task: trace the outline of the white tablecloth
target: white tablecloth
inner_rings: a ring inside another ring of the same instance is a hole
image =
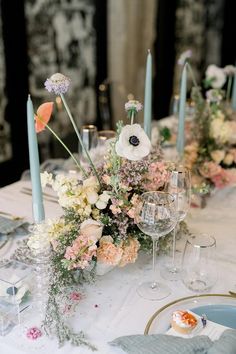
[[[150,301],[140,298],[135,291],[138,283],[149,277],[151,266],[151,256],[141,255],[137,262],[124,268],[117,268],[103,276],[100,276],[94,284],[86,286],[84,298],[72,323],[76,330],[81,329],[88,335],[88,339],[97,347],[99,354],[122,353],[122,351],[111,347],[106,343],[119,336],[133,334],[142,334],[148,320],[157,309],[177,298],[194,294],[183,286],[182,281],[167,282],[173,292],[169,297],[161,301]],[[211,291],[213,293],[226,293],[236,285],[236,188],[225,188],[224,190],[218,191],[209,199],[206,209],[192,209],[188,217],[188,225],[191,231],[208,233],[214,236],[217,242],[217,253],[216,257],[219,274],[218,281]],[[6,336],[0,338],[0,354],[31,354],[35,352],[41,354],[46,352],[80,354],[92,353],[85,347],[73,347],[68,344],[59,349],[55,340],[51,340],[45,337],[36,341],[31,341],[25,337],[25,324],[23,323]],[[30,186],[30,182],[21,181],[0,189],[0,210],[12,214],[26,217],[31,222],[31,197],[20,192],[23,186]],[[53,203],[45,202],[46,216],[50,218],[60,215],[61,211],[60,207]],[[0,250],[0,258],[5,257],[10,254],[14,244]],[[183,247],[183,241],[177,246],[181,251]],[[158,258],[158,263],[162,260]]]

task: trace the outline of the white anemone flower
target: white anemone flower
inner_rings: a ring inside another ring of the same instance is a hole
[[[127,125],[123,127],[118,140],[115,147],[117,155],[121,157],[125,158],[129,160],[136,161],[140,160],[149,154],[151,149],[151,143],[148,137],[144,131],[139,124],[133,124],[131,125]]]
[[[220,88],[225,84],[226,80],[226,75],[223,69],[215,65],[209,65],[206,71],[206,79],[210,81],[211,81],[211,86],[214,88]]]
[[[105,191],[103,191],[103,193],[99,195],[98,199],[96,203],[96,207],[101,210],[105,209],[107,206],[108,202],[110,198],[109,192]]]

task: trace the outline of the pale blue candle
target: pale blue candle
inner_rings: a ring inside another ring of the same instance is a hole
[[[178,123],[177,147],[177,151],[178,151],[180,157],[182,157],[184,152],[184,143],[185,123],[185,112],[186,104],[187,84],[187,68],[185,63],[182,73],[181,79],[180,96],[179,106]]]
[[[231,99],[232,107],[233,110],[236,111],[236,74],[235,72],[233,84],[232,97]]]
[[[30,169],[32,189],[32,203],[34,223],[38,223],[42,222],[45,218],[44,208],[43,203],[42,190],[40,176],[40,169],[39,158],[37,138],[35,128],[34,113],[32,101],[29,94],[27,104],[27,115],[28,137],[29,154],[30,164]]]
[[[149,138],[151,138],[151,131],[152,111],[152,57],[149,49],[148,52],[146,66],[146,70],[145,89],[144,108],[144,129]]]

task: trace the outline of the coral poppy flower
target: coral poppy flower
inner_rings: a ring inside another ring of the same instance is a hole
[[[45,123],[46,125],[49,121],[51,117],[53,108],[53,102],[46,102],[39,106],[38,110],[37,111],[37,115],[35,115],[35,129],[37,133],[38,133],[44,130],[45,128]]]

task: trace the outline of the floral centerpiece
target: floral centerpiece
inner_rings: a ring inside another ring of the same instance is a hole
[[[142,109],[142,105],[137,101],[130,101],[124,106],[131,124],[123,125],[122,121],[117,124],[117,137],[107,143],[107,149],[104,159],[100,166],[95,167],[87,151],[85,150],[90,165],[89,169],[84,168],[48,124],[52,113],[53,103],[49,102],[45,103],[38,108],[35,118],[37,133],[48,128],[67,150],[82,174],[82,179],[61,175],[54,176],[46,172],[42,174],[42,185],[50,185],[58,195],[58,201],[65,213],[57,220],[48,220],[36,226],[28,242],[29,247],[34,250],[51,248],[51,275],[46,315],[44,325],[46,331],[57,336],[61,345],[68,339],[74,344],[89,344],[84,338],[83,332],[75,335],[65,323],[61,302],[64,293],[64,289],[92,277],[95,271],[97,263],[113,266],[122,267],[137,260],[139,250],[147,250],[151,249],[152,242],[150,237],[142,233],[135,224],[135,209],[139,203],[139,195],[146,191],[163,189],[168,173],[168,168],[162,158],[162,153],[159,147],[152,147],[149,139],[140,125],[135,123],[136,114]],[[65,100],[64,94],[69,86],[69,79],[61,74],[56,74],[46,81],[46,88],[61,97],[83,149],[85,148]],[[158,245],[159,249],[166,249],[168,242],[168,236],[160,239]],[[74,294],[73,298],[77,301],[79,296]]]
[[[232,66],[227,66],[224,68],[220,68],[214,65],[210,65],[207,69],[204,84],[207,90],[204,96],[200,87],[194,86],[192,90],[191,98],[195,104],[195,111],[190,142],[185,147],[185,163],[193,172],[192,178],[193,186],[198,192],[207,193],[213,188],[222,188],[236,183],[236,125],[235,114],[230,107],[229,103],[232,81],[236,68]]]

